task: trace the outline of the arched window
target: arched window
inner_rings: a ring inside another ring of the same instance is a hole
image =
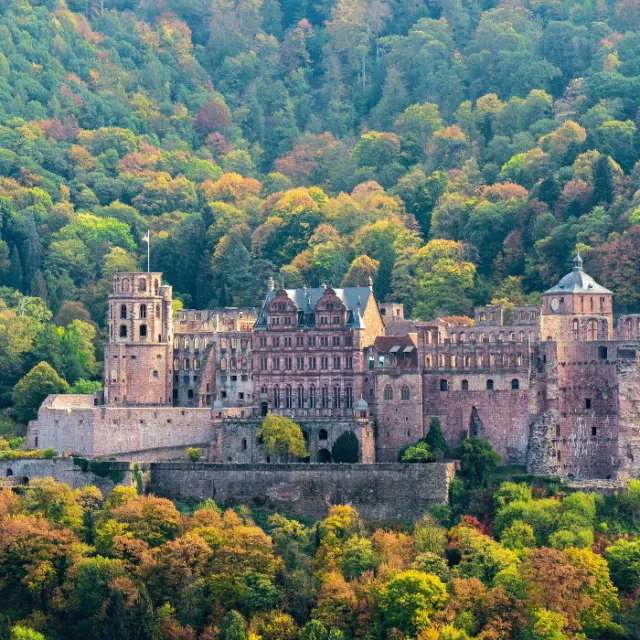
[[[128,277],[122,280],[122,291],[126,292],[130,290],[130,285]]]
[[[199,337],[196,336],[194,339],[194,349],[199,349],[200,347],[200,341]]]
[[[190,360],[187,358],[185,358],[183,364],[183,368],[186,372],[187,371],[190,369]]]
[[[139,291],[142,292],[146,292],[147,288],[147,283],[145,278],[140,278],[139,281]]]
[[[513,390],[519,390],[520,386],[519,380],[517,379],[512,379],[511,384],[512,391]]]
[[[127,318],[127,308],[125,304],[122,304],[120,310],[120,319],[126,320]]]
[[[158,295],[159,291],[159,283],[157,279],[155,279],[154,282],[154,291],[155,295]]]
[[[247,449],[247,442],[246,438],[243,438],[241,442],[241,447],[243,451]]]
[[[427,355],[426,357],[425,355],[425,367],[430,368],[431,368],[431,356]]]
[[[125,325],[121,325],[120,328],[120,337],[122,338],[126,338],[127,336],[127,326]]]
[[[178,358],[174,358],[173,363],[173,367],[176,372],[179,368],[179,362]]]
[[[291,385],[286,385],[285,390],[285,405],[287,409],[291,409],[293,406],[292,389]]]
[[[141,304],[140,307],[140,318],[142,319],[146,319],[147,315],[147,308],[146,304]]]
[[[463,343],[465,342],[466,337],[464,332],[461,332],[459,336],[459,341]]]
[[[464,391],[468,391],[469,387],[469,385],[468,380],[464,379],[463,379],[461,383],[461,389]]]
[[[309,406],[312,410],[316,408],[316,390],[314,385],[312,385],[309,390]]]
[[[200,363],[199,359],[195,358],[194,357],[193,364],[193,369],[195,370],[199,370],[200,368]]]
[[[407,385],[403,385],[401,389],[401,399],[406,401],[411,399],[410,398],[410,391],[408,386]]]
[[[319,440],[326,441],[328,438],[328,434],[327,430],[323,429],[320,429],[318,434],[318,438]]]
[[[494,382],[492,379],[488,379],[486,383],[486,389],[489,390],[494,390]]]
[[[598,322],[595,320],[591,320],[588,322],[587,339],[591,341],[598,340]]]
[[[322,408],[325,409],[329,407],[329,396],[328,387],[329,386],[325,385],[322,387],[321,396]]]
[[[304,387],[301,385],[298,386],[297,395],[297,405],[298,409],[303,409],[304,407]]]
[[[179,339],[176,335],[176,337],[174,337],[173,345],[174,349],[178,349],[179,347]]]
[[[227,369],[227,361],[226,357],[222,357],[220,360],[220,368],[223,372],[224,371]]]
[[[446,379],[441,379],[440,382],[440,391],[448,391],[448,383]]]
[[[524,342],[525,336],[524,330],[519,333],[519,340],[520,342]]]
[[[384,389],[383,396],[385,401],[389,401],[393,400],[393,390],[391,386],[387,385]]]
[[[274,407],[279,409],[281,400],[280,399],[280,389],[278,385],[277,384],[274,388]]]
[[[518,354],[516,358],[516,362],[517,366],[523,366],[523,358],[522,354]]]

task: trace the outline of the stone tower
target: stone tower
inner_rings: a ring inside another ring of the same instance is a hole
[[[612,305],[614,301],[612,292],[601,286],[582,270],[582,258],[576,253],[573,270],[563,277],[555,286],[544,293],[540,328],[542,341],[554,341],[558,343],[580,341],[607,340],[613,339],[614,330]]]
[[[161,284],[162,273],[115,273],[113,284],[113,291],[109,296],[109,306],[108,325],[109,337],[105,352],[105,403],[109,405],[170,405],[172,401],[172,288]]]

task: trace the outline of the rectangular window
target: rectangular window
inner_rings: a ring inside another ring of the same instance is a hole
[[[326,370],[329,368],[328,363],[328,357],[322,357],[321,360],[321,369]]]
[[[588,399],[585,399],[585,409],[591,409],[592,403],[592,402],[590,398],[586,398]]]
[[[341,319],[340,316],[333,316],[332,319],[332,324],[334,325],[338,325],[341,323]]]
[[[291,321],[291,317],[287,316],[284,319],[284,324],[288,326],[290,326],[292,324]]]
[[[261,357],[260,360],[260,369],[263,370],[267,370],[268,366],[267,362],[267,358],[263,357]]]
[[[276,358],[273,358],[273,369],[275,370],[279,370],[280,368],[280,358]]]
[[[140,337],[146,337],[147,335],[147,326],[146,324],[142,324],[139,329],[140,331]]]
[[[351,336],[345,336],[345,346],[353,346],[353,337]]]
[[[261,336],[259,340],[260,347],[262,348],[266,348],[267,346],[267,339],[268,338]]]
[[[302,357],[298,357],[297,360],[297,369],[300,370],[304,370],[304,358]]]
[[[285,359],[285,370],[292,370],[292,358],[288,357],[286,358]]]
[[[328,325],[328,317],[326,316],[321,316],[320,320],[320,324],[323,325]]]
[[[333,336],[332,343],[333,346],[340,346],[341,342],[341,340],[340,336]]]
[[[290,337],[285,337],[284,340],[284,346],[287,347],[291,347],[292,345],[292,338]]]
[[[316,347],[316,338],[315,336],[311,336],[310,338],[309,336],[308,343],[309,347]]]
[[[353,389],[351,386],[347,386],[345,390],[345,399],[346,407],[350,410],[353,406]]]
[[[315,357],[310,357],[309,360],[309,369],[312,370],[316,370],[317,366],[317,361]]]
[[[304,340],[303,336],[297,336],[296,339],[296,345],[297,347],[301,347],[304,346]]]
[[[333,369],[335,370],[339,370],[341,367],[341,361],[340,357],[334,357],[333,360]]]
[[[349,356],[345,357],[345,369],[346,369],[350,370],[353,369],[353,357]]]
[[[274,337],[272,340],[272,346],[275,347],[280,347],[280,338],[278,337]]]

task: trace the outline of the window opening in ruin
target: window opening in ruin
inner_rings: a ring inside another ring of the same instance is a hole
[[[593,426],[591,429],[591,434],[594,438],[595,437],[597,436],[597,427]]]
[[[120,318],[123,319],[127,319],[127,309],[126,305],[123,304],[121,307],[120,312]]]
[[[328,439],[328,434],[327,430],[323,429],[320,429],[318,436],[318,439],[323,441]]]
[[[486,383],[486,389],[489,390],[494,390],[494,382],[492,379],[488,379]]]
[[[120,328],[120,337],[122,338],[126,338],[127,336],[127,326],[125,325],[121,325]]]
[[[604,360],[608,359],[608,348],[604,346],[600,346],[598,350],[599,356],[599,358]]]
[[[144,292],[146,292],[147,286],[146,281],[147,280],[143,278],[139,280],[139,291]]]
[[[448,384],[447,380],[443,379],[441,379],[440,382],[440,391],[448,391]]]
[[[469,389],[469,385],[468,380],[464,379],[463,379],[461,383],[461,388],[463,391],[467,391]]]
[[[586,398],[588,399],[585,399],[585,409],[591,409],[592,403],[592,402],[590,398]]]
[[[517,390],[520,388],[520,384],[518,379],[513,379],[511,383],[511,386],[512,390]]]
[[[140,324],[140,337],[143,338],[147,336],[147,326],[146,324],[142,324],[141,326]]]

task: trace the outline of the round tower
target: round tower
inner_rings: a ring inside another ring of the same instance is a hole
[[[595,340],[609,340],[613,338],[613,293],[601,286],[590,276],[583,271],[581,255],[575,254],[573,261],[573,269],[554,286],[543,294],[543,304],[541,314],[541,340],[546,341],[565,342]]]
[[[170,286],[162,285],[162,273],[123,273],[114,274],[113,291],[109,296],[108,329],[109,337],[105,352],[105,403],[112,405],[170,405],[172,400],[172,291]]]

